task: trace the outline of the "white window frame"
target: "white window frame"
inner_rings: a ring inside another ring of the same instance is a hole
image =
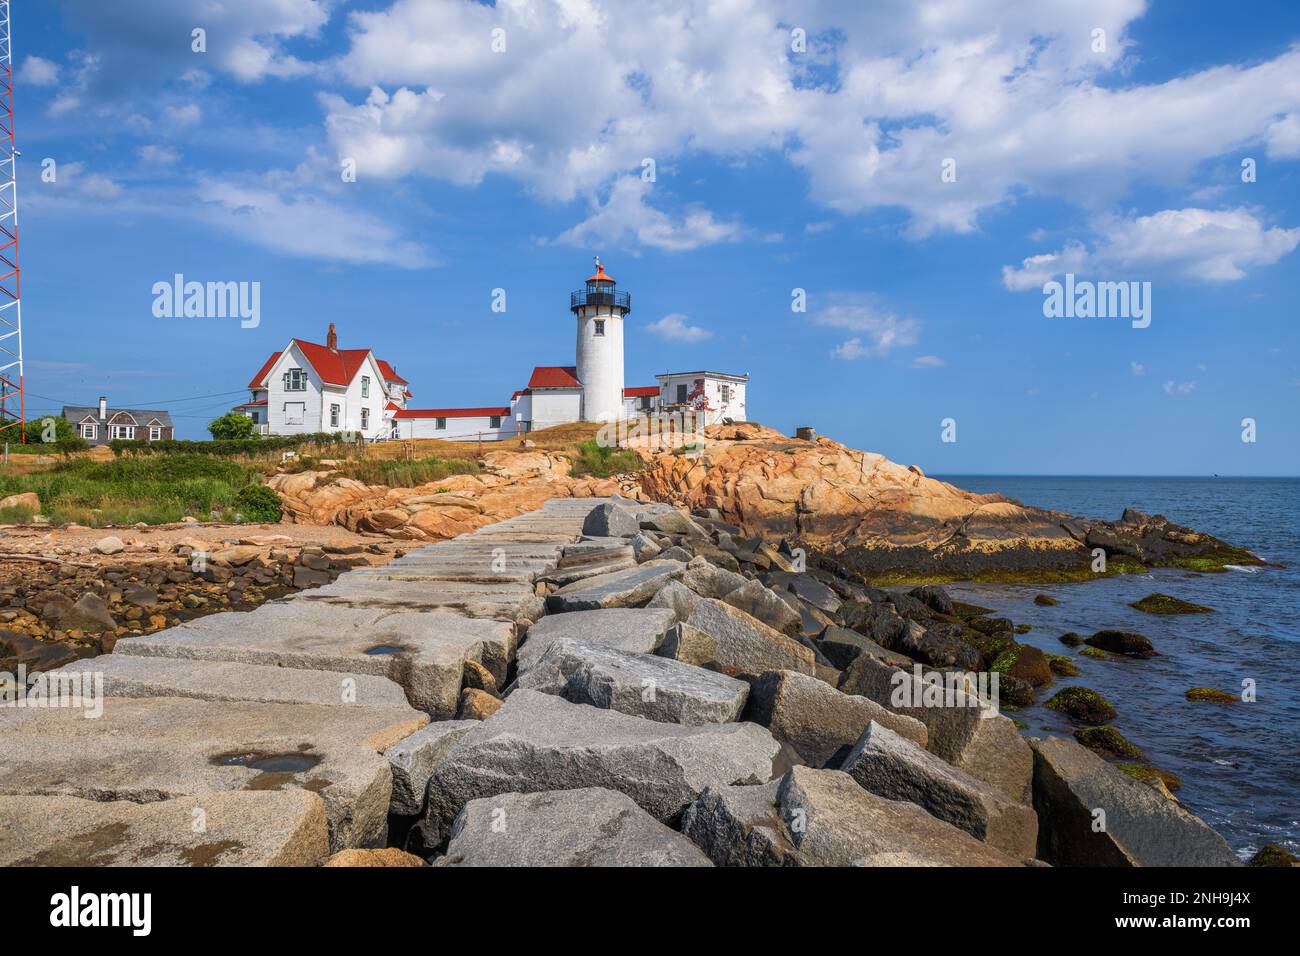
[[[361,408],[360,413],[361,429],[364,431],[369,429],[369,416],[370,410],[367,408]]]
[[[307,391],[307,376],[304,370],[300,368],[290,368],[285,371],[283,376],[284,386],[284,391],[289,392]]]
[[[285,425],[301,425],[305,424],[305,418],[306,402],[284,402]],[[295,406],[301,410],[297,413],[297,420],[294,419],[288,409]]]
[[[80,426],[81,436],[83,439],[94,440],[97,435],[97,425],[93,423],[82,423]]]
[[[730,402],[731,397],[730,390],[730,386],[727,384],[720,384],[721,396],[721,402],[725,404]]]
[[[162,428],[159,426],[149,426],[149,441],[157,441],[161,439]]]
[[[113,440],[134,440],[135,430],[136,426],[132,425],[110,425],[110,438]]]
[[[331,403],[330,408],[330,428],[339,428],[341,419],[341,406],[335,403]]]
[[[367,376],[361,376],[361,398],[369,398],[370,378]]]

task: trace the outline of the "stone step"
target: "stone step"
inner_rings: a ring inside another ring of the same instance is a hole
[[[454,716],[461,686],[465,659],[480,662],[502,681],[514,656],[514,625],[507,622],[474,619],[441,611],[396,613],[300,600],[268,603],[249,613],[233,612],[213,615],[149,635],[122,639],[116,645],[115,654],[233,662],[387,677],[402,686],[411,705],[439,720]]]
[[[275,703],[307,703],[334,706],[356,706],[409,707],[403,688],[386,677],[345,672],[302,669],[244,663],[111,654],[77,661],[52,672],[63,675],[84,674],[102,677],[104,695],[112,697],[184,697],[215,701],[255,701]]]
[[[100,717],[88,720],[80,709],[64,708],[0,710],[0,795],[59,795],[104,801],[125,800],[137,803],[242,791],[303,789],[319,794],[326,806],[331,851],[373,843],[382,837],[392,790],[391,770],[380,752],[427,724],[429,718],[406,707],[361,707],[192,700],[184,697],[107,699]]]
[[[207,793],[199,801],[191,797],[142,803],[123,801],[104,802],[65,796],[0,796],[0,866],[114,867],[119,866],[319,866],[329,855],[328,826],[324,803],[318,795],[298,788],[282,791]]]

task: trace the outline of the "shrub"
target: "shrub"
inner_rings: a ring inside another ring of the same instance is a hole
[[[571,474],[575,476],[589,476],[608,479],[612,474],[640,471],[643,466],[641,459],[633,452],[619,449],[590,440],[580,443],[577,454],[572,463]]]
[[[248,439],[254,437],[256,430],[256,426],[252,419],[245,415],[231,411],[211,421],[207,427],[214,440],[233,440]]]
[[[236,497],[235,505],[242,520],[258,523],[274,523],[280,520],[282,512],[280,497],[274,490],[264,485],[248,485],[240,489]]]

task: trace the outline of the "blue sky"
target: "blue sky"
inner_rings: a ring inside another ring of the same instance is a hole
[[[283,0],[214,4],[202,0],[63,1],[13,5],[28,410],[39,413],[109,395],[112,404],[170,408],[182,437],[203,437],[206,422],[234,402],[265,357],[293,336],[321,342],[332,320],[345,347],[372,347],[411,381],[417,407],[504,404],[534,365],[572,362],[574,328],[566,301],[599,256],[633,300],[627,339],[627,384],[652,384],[655,372],[704,368],[750,373],[749,415],[785,432],[805,423],[836,439],[937,473],[1300,474],[1300,335],[1296,329],[1300,224],[1300,6],[1287,2],[1188,2],[1005,0],[936,3],[524,2]],[[1045,318],[1042,286],[1068,271],[1082,280],[1151,282],[1151,325],[1135,329],[1127,318]],[[153,317],[151,287],[178,272],[190,280],[260,282],[261,324],[244,329],[236,319]],[[1256,419],[1257,442],[1242,442],[1242,418]],[[943,419],[957,420],[957,442],[941,442]],[[494,288],[506,290],[507,312],[490,311]],[[806,290],[807,311],[791,311],[793,289]],[[205,30],[206,52],[192,51],[193,28]],[[1242,159],[1255,161],[1255,182],[1242,182]],[[342,161],[355,161],[356,182],[343,182]],[[41,179],[44,160],[55,160],[56,181]]]

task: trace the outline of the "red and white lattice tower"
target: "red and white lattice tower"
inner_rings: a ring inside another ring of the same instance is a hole
[[[25,405],[18,247],[18,222],[16,160],[19,154],[15,144],[13,93],[14,64],[9,0],[0,0],[0,441],[20,440],[25,443]]]

